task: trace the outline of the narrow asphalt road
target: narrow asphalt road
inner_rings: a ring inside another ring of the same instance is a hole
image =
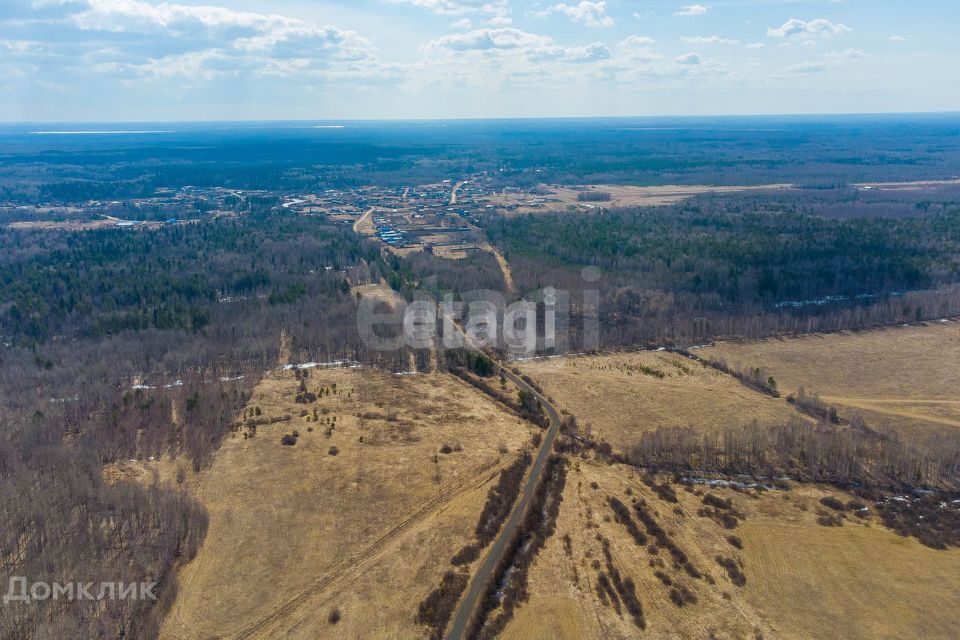
[[[550,424],[542,441],[521,494],[500,534],[493,542],[468,586],[467,591],[458,604],[446,635],[447,640],[460,640],[464,638],[468,626],[485,592],[494,571],[501,560],[525,516],[542,476],[560,426],[559,414],[550,402],[523,380],[498,363],[504,376],[520,388],[532,394],[546,411],[550,420]]]

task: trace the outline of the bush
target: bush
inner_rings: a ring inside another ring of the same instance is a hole
[[[676,586],[672,587],[669,594],[671,601],[678,607],[682,607],[688,604],[695,604],[697,600],[696,596],[684,585],[678,583]]]
[[[919,542],[934,549],[942,550],[951,547],[960,547],[960,501],[960,494],[956,493],[939,492],[906,500],[888,499],[878,503],[877,509],[884,524],[900,535],[916,537]]]
[[[430,638],[440,640],[461,594],[468,584],[469,577],[462,573],[447,571],[444,575],[439,586],[435,589],[419,604],[417,618],[417,622],[431,627],[432,631]]]
[[[334,456],[338,455],[339,451],[337,447],[335,446],[331,446],[328,450],[328,454],[332,456]]]
[[[294,446],[297,442],[297,438],[289,434],[285,434],[281,439],[281,444],[285,446]]]
[[[614,513],[616,521],[624,526],[628,532],[633,538],[638,546],[643,546],[647,544],[648,538],[645,533],[640,530],[633,519],[627,506],[621,501],[615,497],[611,496],[608,501]]]
[[[480,554],[481,548],[477,543],[470,543],[459,550],[450,560],[451,564],[457,566],[469,564],[478,558]]]
[[[443,444],[440,448],[439,450],[441,454],[448,454],[452,453],[453,449],[447,444]]]
[[[500,473],[498,483],[488,491],[487,498],[475,529],[475,533],[480,544],[484,546],[493,539],[512,508],[518,494],[525,471],[532,459],[529,454],[525,454]]]
[[[728,510],[732,508],[732,498],[723,499],[718,497],[713,494],[708,493],[703,497],[702,502],[707,505],[720,510]]]
[[[823,515],[817,517],[817,523],[822,526],[829,527],[843,527],[843,521],[840,517],[833,515]]]
[[[837,498],[832,496],[827,496],[820,499],[821,504],[839,512],[843,512],[847,510],[847,506]]]
[[[743,543],[739,536],[731,535],[726,538],[728,542],[733,546],[738,549],[743,549]]]
[[[338,608],[334,608],[329,612],[328,619],[328,623],[332,625],[336,625],[341,619],[341,613]]]
[[[731,558],[725,558],[717,555],[716,560],[719,565],[725,569],[730,580],[737,586],[743,587],[746,583],[746,575],[742,572],[740,564],[735,560]]]

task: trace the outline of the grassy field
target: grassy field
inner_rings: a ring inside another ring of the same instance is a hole
[[[421,637],[425,632],[414,623],[417,602],[435,586],[451,554],[469,540],[491,479],[529,443],[532,428],[466,384],[448,375],[395,376],[368,369],[313,370],[306,382],[308,391],[337,388],[307,405],[295,403],[298,386],[292,371],[279,372],[258,384],[247,410],[260,409],[261,419],[291,416],[291,420],[258,426],[255,437],[244,437],[245,428],[224,444],[210,468],[199,473],[191,491],[210,512],[209,532],[199,554],[179,575],[179,594],[166,620],[161,637],[173,639],[232,637],[249,628],[253,637],[361,637],[368,638]],[[300,434],[294,446],[281,446],[281,437],[296,430]],[[334,608],[341,614],[335,626],[328,619]],[[438,453],[445,443],[453,449],[449,454]]]
[[[295,401],[300,383],[292,371],[278,371],[259,384],[244,414],[261,416],[254,437],[244,427],[223,445],[210,469],[187,475],[183,485],[209,509],[210,530],[198,556],[179,573],[179,592],[161,633],[165,639],[235,637],[247,630],[255,638],[424,638],[427,632],[414,621],[418,602],[438,583],[451,555],[469,541],[491,479],[525,447],[537,430],[454,376],[438,373],[406,376],[362,369],[313,369],[303,385],[321,397],[304,405]],[[847,502],[852,496],[828,487],[805,485],[760,494],[698,485],[654,491],[635,468],[605,463],[590,454],[568,457],[569,471],[556,529],[529,569],[528,596],[502,634],[503,638],[746,638],[956,638],[960,627],[960,549],[936,551],[886,529],[874,512],[862,519],[848,513],[837,528],[817,523],[827,510],[819,500],[829,494]],[[664,426],[690,426],[707,431],[751,423],[778,424],[799,415],[783,398],[772,398],[748,389],[728,375],[667,352],[639,352],[517,362],[560,407],[576,416],[582,430],[624,451],[645,431]],[[768,367],[786,392],[801,384],[830,398],[849,398],[889,416],[919,411],[927,422],[904,422],[901,428],[932,428],[930,418],[954,419],[956,372],[949,365],[960,353],[960,324],[939,324],[882,331],[719,345],[700,354],[726,358],[730,364]],[[695,570],[673,562],[668,547],[639,544],[611,508],[610,498],[621,500],[644,531],[632,504],[638,498]],[[601,581],[613,571],[633,581],[647,627],[642,632],[622,601],[602,594]],[[180,462],[145,468],[120,465],[107,473],[174,483]],[[732,530],[701,512],[707,492],[730,502],[740,516]],[[717,559],[731,560],[747,578],[742,585]],[[671,600],[671,589],[682,585],[690,596],[682,607]],[[279,439],[299,432],[295,446],[282,446]]]
[[[530,570],[530,599],[518,611],[501,637],[513,640],[536,637],[567,638],[789,638],[954,638],[960,628],[960,550],[936,551],[889,531],[875,521],[848,517],[842,527],[824,527],[816,523],[819,499],[827,494],[849,498],[834,490],[810,486],[764,493],[757,498],[727,489],[709,489],[717,497],[729,498],[745,518],[736,529],[726,530],[711,519],[697,515],[705,489],[690,493],[673,484],[679,503],[664,502],[629,468],[582,460],[571,471],[556,531]],[[669,556],[661,549],[656,556],[637,544],[615,519],[607,501],[610,495],[629,505],[635,497],[647,501],[658,521],[705,577],[697,580],[671,566]],[[634,580],[648,628],[641,633],[625,610],[619,615],[611,605],[602,604],[597,594],[598,569],[605,570],[602,539],[608,541],[613,562],[622,576]],[[669,590],[653,572],[659,570],[688,587],[698,601],[679,608],[669,599]],[[736,587],[716,561],[717,556],[741,560],[747,584]],[[734,548],[726,539],[730,534],[741,537],[743,550]],[[664,557],[666,566],[658,569],[650,565]],[[565,536],[570,536],[570,552],[566,551]]]
[[[539,382],[560,407],[576,416],[581,428],[590,430],[593,437],[607,441],[616,449],[627,451],[638,439],[641,433],[663,427],[691,427],[707,430],[746,425],[756,420],[763,425],[783,422],[797,414],[785,402],[760,395],[744,387],[731,377],[677,355],[664,352],[640,352],[595,356],[584,356],[536,360],[520,363],[520,369]]]
[[[891,426],[906,435],[922,435],[940,430],[960,428],[960,366],[960,322],[937,322],[924,325],[890,328],[870,331],[754,341],[720,343],[699,352],[703,357],[725,358],[731,366],[766,367],[776,379],[782,391],[791,392],[802,386],[807,390],[819,393],[824,400],[841,408],[846,415],[859,411],[872,427]]]

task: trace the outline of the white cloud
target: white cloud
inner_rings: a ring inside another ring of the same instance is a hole
[[[792,65],[788,67],[778,74],[778,76],[785,76],[808,75],[821,74],[825,72],[829,66],[821,62],[812,62],[808,61]]]
[[[746,46],[747,49],[756,50],[763,49],[765,45],[762,43],[758,42],[754,42],[752,43],[748,43]]]
[[[195,33],[200,29],[211,31],[215,30],[234,29],[262,31],[277,27],[295,24],[300,21],[277,15],[234,11],[225,7],[181,5],[164,2],[155,5],[141,0],[88,0],[83,3],[64,3],[86,5],[83,10],[71,16],[72,22],[82,29],[120,32],[131,31],[136,32],[158,27],[171,32],[182,34]]]
[[[702,61],[701,57],[697,54],[691,52],[674,58],[674,63],[681,65],[692,65],[690,66],[700,65]]]
[[[618,44],[618,47],[625,48],[647,48],[655,44],[656,40],[650,37],[634,35],[630,35]]]
[[[450,28],[461,30],[466,29],[470,29],[472,26],[472,21],[468,18],[463,18],[454,22],[450,24]]]
[[[620,53],[620,55],[631,63],[647,63],[659,60],[663,57],[659,54],[654,52],[652,48],[656,41],[651,37],[632,35],[617,44],[617,49]]]
[[[894,35],[889,38],[890,42],[897,43],[904,43],[908,41],[908,38],[902,35]]]
[[[35,52],[41,50],[43,47],[42,43],[36,41],[26,40],[0,40],[0,49],[4,49],[12,53],[23,54],[21,53]]]
[[[707,13],[709,7],[697,4],[683,6],[681,9],[673,13],[674,16],[699,16]]]
[[[460,34],[449,34],[430,41],[425,48],[429,50],[445,50],[459,54],[480,52],[490,55],[509,54],[511,60],[515,65],[520,58],[532,62],[554,61],[579,63],[593,62],[610,58],[610,52],[602,42],[594,42],[583,46],[565,47],[557,45],[551,37],[531,33],[512,27],[505,28],[483,28]]]
[[[610,52],[606,46],[600,42],[594,42],[584,46],[564,49],[563,56],[559,59],[569,62],[592,62],[609,59],[611,57]]]
[[[582,0],[579,4],[569,5],[564,3],[553,5],[542,11],[536,13],[536,17],[545,17],[554,14],[561,14],[567,16],[571,21],[584,24],[589,27],[611,27],[614,23],[613,19],[606,14],[607,5],[606,1],[594,2],[587,0]]]
[[[682,42],[689,44],[722,45],[740,45],[740,40],[725,38],[715,35],[713,36],[704,36],[682,37],[680,38]]]
[[[371,43],[355,32],[276,14],[235,11],[226,7],[131,0],[52,0],[45,5],[48,11],[55,7],[63,11],[56,21],[62,31],[63,42],[54,45],[60,57],[59,71],[111,74],[119,81],[179,78],[203,82],[224,76],[296,74],[318,78],[396,76],[398,67],[378,62]]]
[[[862,59],[866,54],[862,51],[857,49],[849,48],[848,49],[837,51],[833,51],[822,54],[822,58],[838,62],[848,62]]]
[[[493,29],[487,28],[476,29],[462,34],[449,34],[433,40],[428,43],[428,48],[443,48],[457,51],[527,49],[552,46],[553,42],[551,38],[534,34],[510,27]]]
[[[459,0],[389,0],[395,3],[402,4],[409,4],[426,10],[438,15],[446,15],[455,16],[476,13],[499,15],[510,13],[506,0]]]
[[[825,19],[818,19],[807,21],[791,18],[778,28],[769,27],[766,34],[771,37],[785,38],[798,37],[829,37],[849,33],[852,29],[842,23],[835,23]]]
[[[826,73],[830,70],[844,66],[864,58],[866,54],[860,50],[851,48],[842,50],[828,52],[821,55],[815,60],[804,61],[787,67],[774,77],[781,77],[813,75]]]

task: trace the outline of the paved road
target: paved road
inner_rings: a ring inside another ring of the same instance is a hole
[[[539,484],[560,425],[559,414],[550,402],[528,384],[500,364],[503,375],[520,388],[534,395],[539,401],[548,414],[550,425],[542,441],[521,494],[500,534],[493,542],[470,583],[465,595],[459,602],[446,636],[447,640],[462,640],[474,612],[485,594],[494,570],[500,562],[524,517]]]

